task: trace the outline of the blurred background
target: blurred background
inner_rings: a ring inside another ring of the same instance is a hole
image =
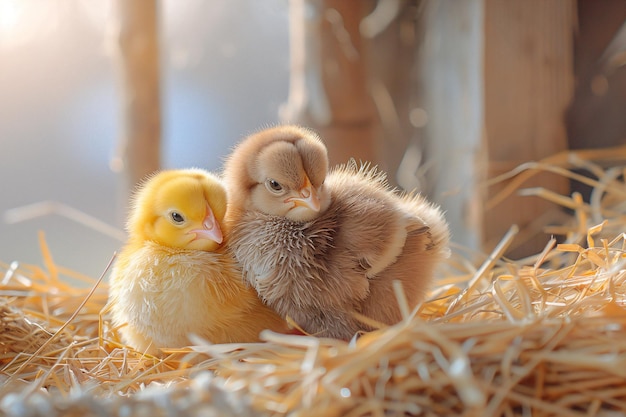
[[[56,201],[81,211],[121,230],[126,212],[126,196],[122,176],[111,169],[123,131],[124,115],[118,38],[119,10],[111,0],[0,0],[0,212],[42,201]],[[264,125],[278,122],[278,108],[287,98],[289,73],[288,5],[286,0],[251,1],[247,0],[169,0],[159,2],[158,11],[161,75],[161,161],[164,168],[197,166],[213,170],[220,169],[222,159],[237,140]],[[14,224],[0,223],[0,260],[42,264],[37,231],[44,230],[55,262],[89,275],[99,275],[122,242],[58,214],[50,214]]]
[[[626,3],[622,0],[514,0],[505,2],[493,0],[139,0],[0,0],[0,214],[0,261],[42,264],[37,233],[42,230],[56,263],[88,275],[98,276],[120,245],[129,192],[139,178],[154,169],[197,166],[218,172],[232,145],[251,132],[278,122],[298,122],[317,129],[327,141],[333,164],[353,158],[372,161],[388,172],[392,183],[404,189],[419,189],[445,208],[455,243],[478,252],[490,251],[514,222],[523,230],[509,256],[523,256],[541,249],[548,238],[541,227],[558,221],[564,210],[536,196],[497,198],[507,182],[488,186],[485,181],[528,161],[541,160],[572,149],[602,148],[616,160],[625,160],[626,116],[625,33]],[[577,186],[558,176],[543,174],[526,183],[567,195]]]

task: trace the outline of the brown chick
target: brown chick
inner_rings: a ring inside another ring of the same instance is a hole
[[[258,341],[259,331],[267,328],[279,331],[287,331],[286,322],[260,301],[255,291],[243,283],[240,268],[223,242],[222,225],[226,208],[226,192],[218,177],[199,169],[163,171],[149,178],[136,193],[127,227],[130,239],[120,253],[110,277],[109,301],[114,325],[119,326],[124,342],[139,351],[157,354],[160,347],[179,348],[189,344],[189,335],[193,333],[213,343]]]
[[[417,194],[398,194],[387,185],[385,175],[366,165],[359,168],[353,163],[337,167],[329,173],[326,147],[314,132],[295,126],[279,126],[252,135],[237,146],[226,162],[224,175],[229,195],[226,223],[230,231],[230,245],[235,256],[242,266],[245,278],[257,291],[262,300],[285,317],[289,316],[308,333],[349,340],[358,330],[370,330],[352,314],[358,312],[382,323],[393,324],[402,318],[392,287],[393,280],[400,280],[411,308],[420,302],[431,282],[434,268],[448,253],[449,230],[441,211]]]

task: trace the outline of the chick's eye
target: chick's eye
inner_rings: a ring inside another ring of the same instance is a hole
[[[271,179],[268,179],[266,182],[266,187],[271,191],[276,193],[282,191],[283,188],[282,185],[275,180]]]
[[[178,212],[174,211],[170,213],[170,216],[173,222],[177,224],[180,224],[184,222],[185,221],[184,217]]]

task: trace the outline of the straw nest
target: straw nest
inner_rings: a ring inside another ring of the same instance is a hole
[[[563,416],[620,415],[626,408],[626,287],[625,250],[626,190],[623,167],[604,168],[590,161],[599,156],[568,153],[540,163],[529,164],[496,181],[510,181],[507,194],[519,189],[525,179],[538,171],[550,171],[593,186],[590,202],[583,202],[581,195],[557,196],[546,190],[522,191],[547,198],[569,210],[561,223],[550,231],[565,236],[562,244],[550,239],[541,254],[516,262],[502,257],[517,231],[514,225],[491,254],[480,257],[455,249],[428,301],[414,311],[405,311],[405,321],[364,335],[348,343],[305,336],[264,334],[266,343],[211,345],[198,341],[196,347],[169,352],[165,359],[147,357],[120,344],[116,329],[110,328],[104,308],[107,296],[106,281],[85,277],[56,265],[41,238],[44,267],[1,263],[0,320],[0,411],[9,416],[102,415],[130,416],[203,415],[385,416],[390,415]],[[599,154],[623,158],[624,148]],[[85,286],[68,285],[66,277],[87,282]],[[589,175],[575,174],[571,167],[584,167]]]

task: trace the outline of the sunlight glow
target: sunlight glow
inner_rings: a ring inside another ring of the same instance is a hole
[[[23,3],[18,0],[0,0],[0,36],[6,36],[16,28],[23,12],[24,7]]]
[[[49,0],[0,0],[0,46],[5,47],[17,47],[25,44],[32,40],[47,36],[58,27],[59,19],[59,8],[56,3]]]

